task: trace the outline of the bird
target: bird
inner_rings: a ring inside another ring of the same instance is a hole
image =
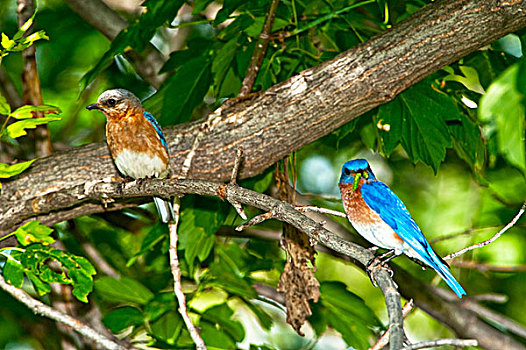
[[[117,168],[122,175],[138,180],[148,178],[166,178],[169,174],[169,154],[166,140],[157,121],[149,112],[145,110],[140,101],[133,93],[125,89],[119,88],[105,91],[99,96],[97,102],[86,107],[89,110],[99,110],[107,117],[106,130],[106,140],[113,160]],[[162,222],[167,223],[173,220],[175,216],[172,205],[169,200],[158,197],[152,197]]]
[[[384,263],[397,256],[404,254],[434,269],[456,294],[460,298],[467,293],[455,279],[449,270],[447,264],[433,249],[412,217],[404,204],[388,186],[376,178],[367,160],[363,159],[353,159],[343,165],[339,184],[343,205],[348,219],[357,232],[373,245],[389,251],[381,257],[392,255],[382,263]]]

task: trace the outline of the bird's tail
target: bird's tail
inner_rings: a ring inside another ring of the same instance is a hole
[[[430,265],[448,285],[455,293],[459,298],[467,294],[463,288],[456,280],[449,270],[445,262],[431,249],[430,255],[433,259]]]
[[[171,202],[165,199],[158,197],[153,197],[154,202],[161,219],[162,223],[167,223],[172,221],[175,219],[175,215],[172,204]]]

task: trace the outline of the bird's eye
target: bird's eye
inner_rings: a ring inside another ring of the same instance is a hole
[[[368,179],[369,175],[367,171],[364,171],[363,173],[363,177],[366,179]]]
[[[107,100],[107,104],[111,107],[114,107],[116,104],[116,100],[111,98]]]
[[[347,174],[347,176],[351,174],[351,172],[348,168],[344,168],[344,172],[346,176]]]

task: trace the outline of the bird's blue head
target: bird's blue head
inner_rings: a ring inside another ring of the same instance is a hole
[[[367,160],[363,159],[355,159],[347,162],[343,165],[340,180],[340,184],[352,184],[353,191],[357,189],[360,179],[363,178],[367,182],[375,181],[376,179],[373,173]]]

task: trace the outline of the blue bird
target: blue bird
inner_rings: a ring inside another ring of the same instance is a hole
[[[403,253],[410,257],[418,260],[434,269],[456,294],[460,298],[467,293],[455,279],[449,270],[446,262],[436,254],[411,216],[403,203],[391,190],[388,186],[376,179],[366,159],[355,159],[347,162],[343,165],[339,185],[343,203],[349,221],[360,235],[374,245],[394,252],[393,258]]]

